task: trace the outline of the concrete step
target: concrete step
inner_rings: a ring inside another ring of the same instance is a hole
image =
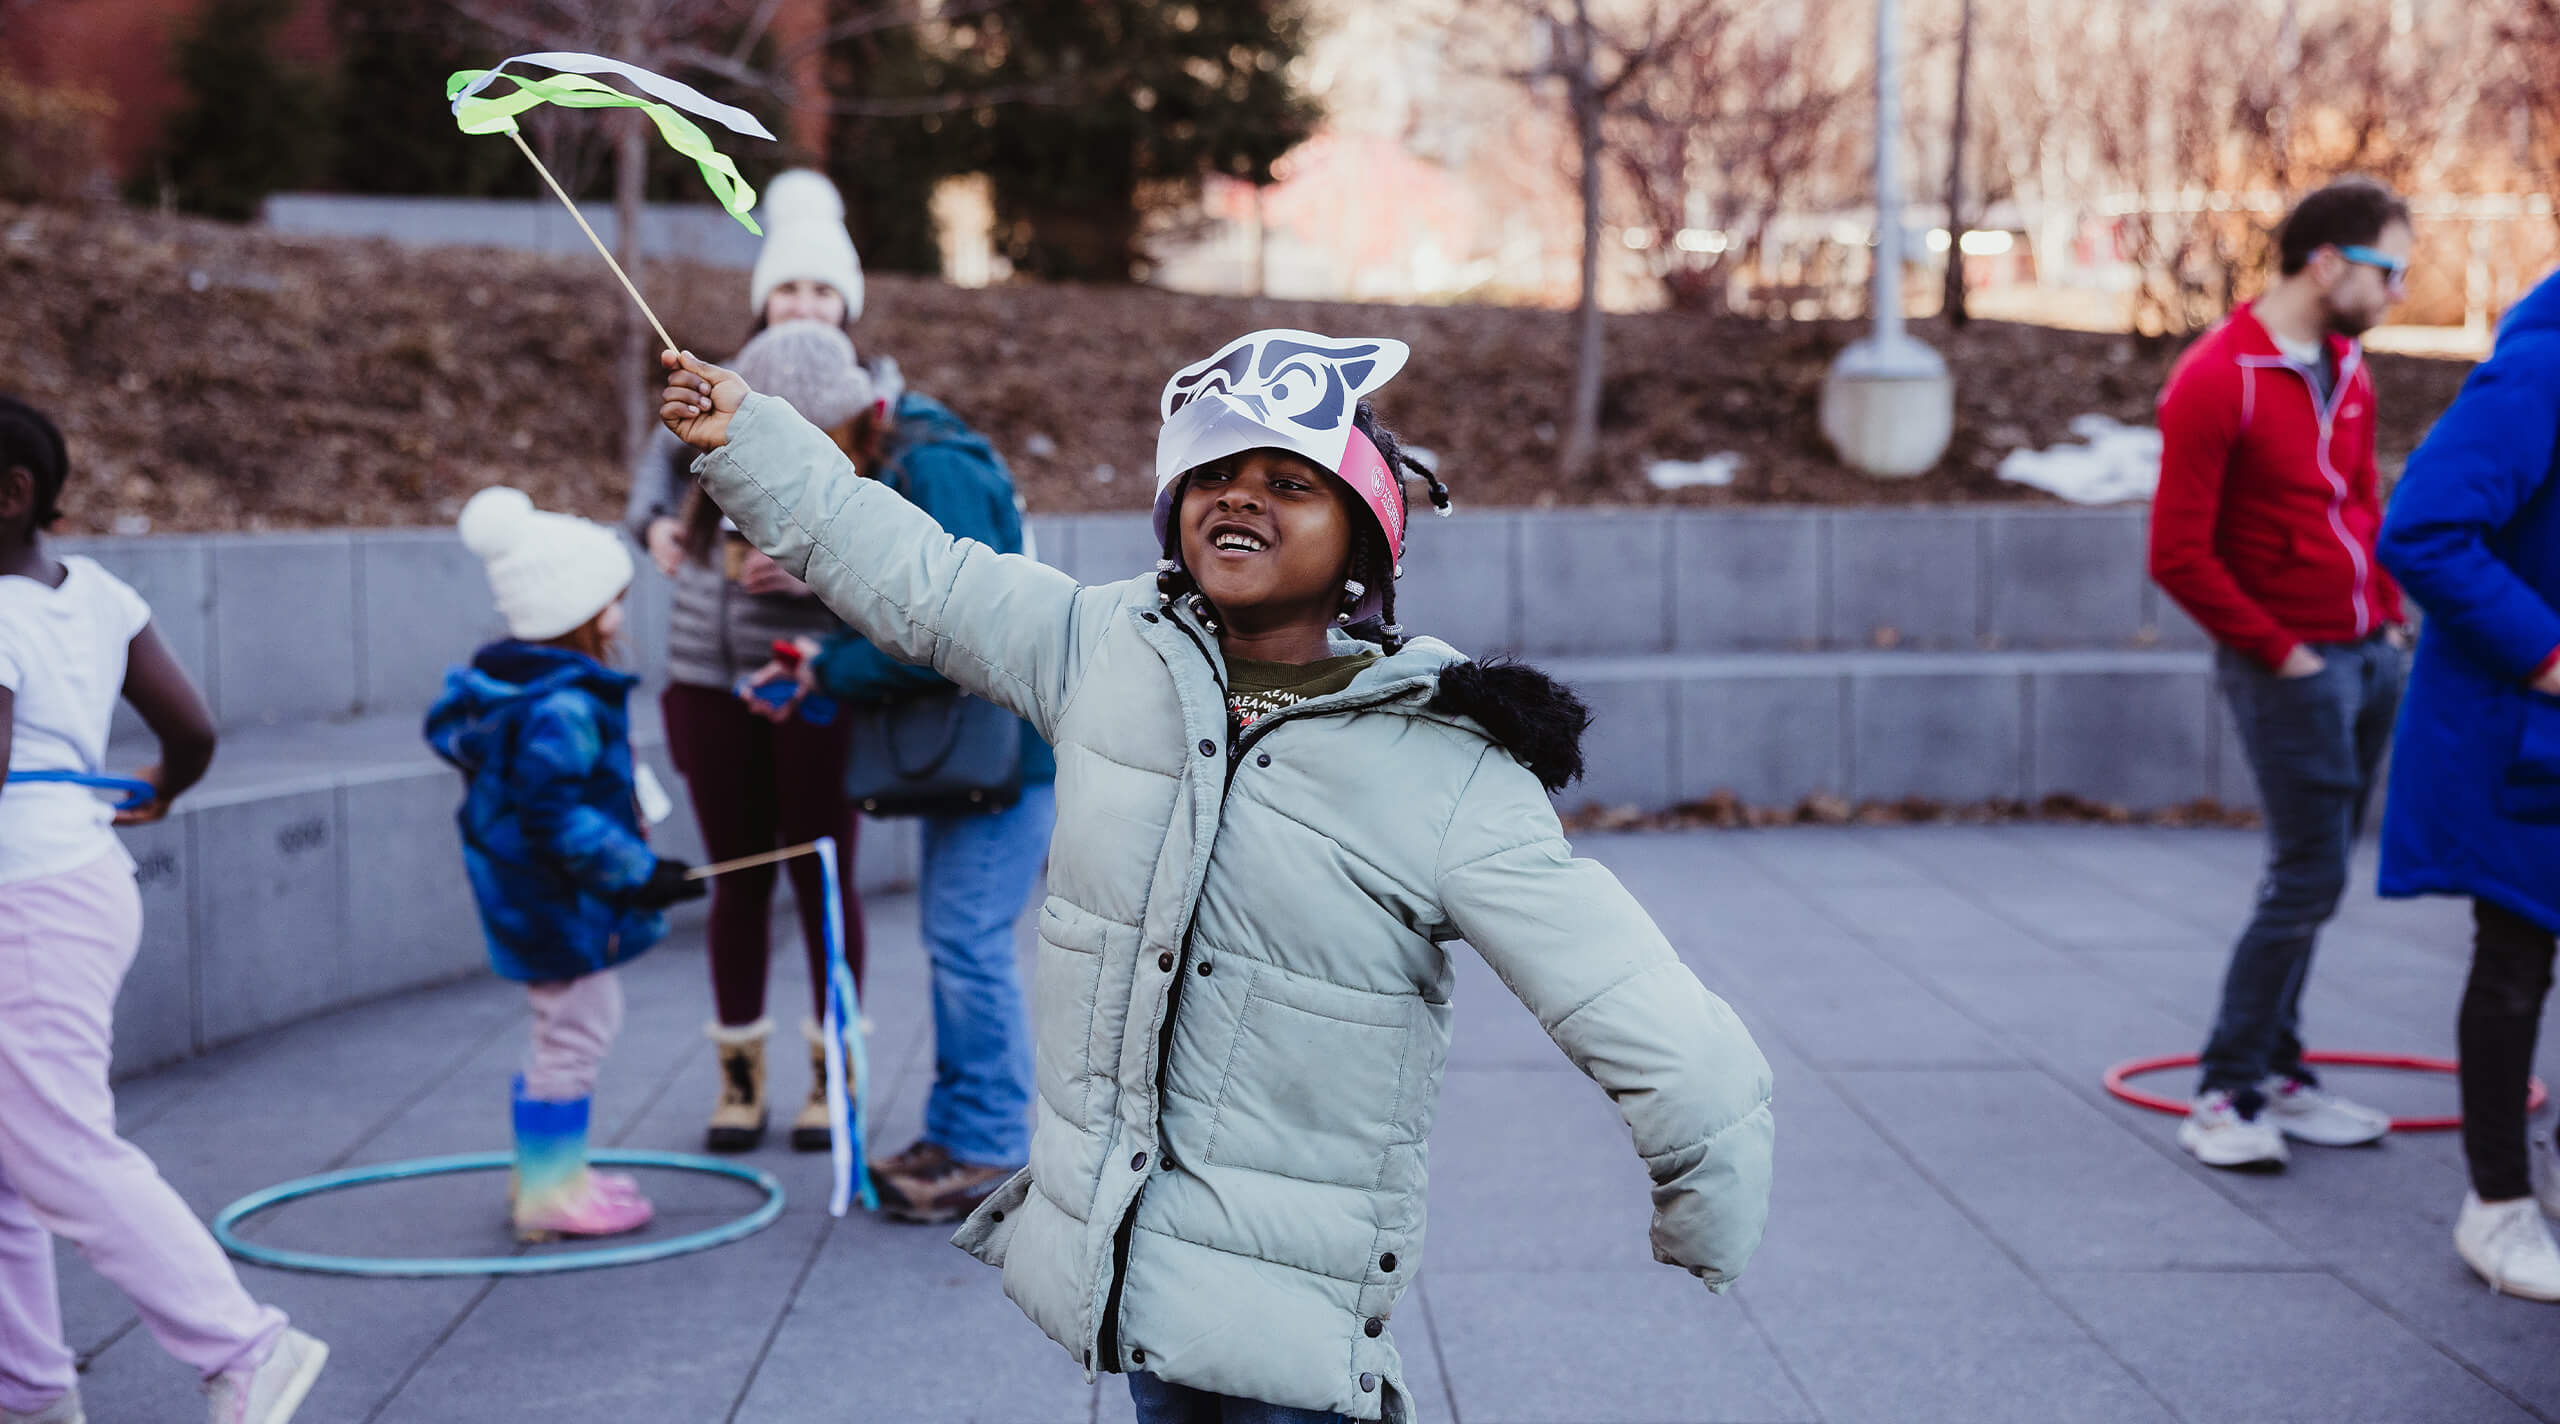
[[[2210,653],[2173,651],[1731,654],[1540,660],[1540,665],[1573,685],[1595,710],[1584,780],[1558,799],[1566,806],[1629,805],[1652,809],[1728,790],[1750,805],[1790,805],[1821,791],[1860,801],[1918,796],[1955,803],[2067,793],[2143,811],[2209,797],[2237,806],[2255,806],[2255,790],[2216,691]]]
[[[279,1025],[387,994],[486,972],[486,948],[464,872],[454,818],[463,791],[458,774],[427,751],[416,718],[403,715],[247,729],[227,733],[211,773],[165,823],[125,830],[145,901],[145,941],[118,1008],[117,1072],[135,1073]],[[654,698],[634,702],[634,749],[677,801],[675,813],[652,833],[666,854],[699,861],[703,854],[683,780],[668,761]],[[857,880],[866,893],[912,885],[918,857],[914,822],[873,822],[858,836]],[[110,753],[113,767],[146,765],[156,753],[147,738],[119,741]],[[777,933],[795,933],[785,912],[776,916]],[[695,904],[675,912],[687,920],[701,915]]]

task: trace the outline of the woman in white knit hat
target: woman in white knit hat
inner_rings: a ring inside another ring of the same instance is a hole
[[[800,716],[777,725],[757,717],[734,696],[734,685],[769,661],[775,641],[828,637],[842,628],[802,584],[740,538],[695,491],[690,450],[660,429],[634,466],[625,526],[674,585],[668,641],[668,686],[662,700],[672,757],[686,778],[705,845],[716,860],[830,835],[838,838],[847,963],[859,980],[863,972],[862,914],[852,879],[857,816],[841,791],[849,748],[847,723],[819,726]],[[761,1144],[769,1121],[764,1053],[772,1028],[765,1006],[772,898],[780,870],[768,868],[724,876],[715,889],[709,931],[722,1092],[705,1133],[709,1151],[744,1152]],[[814,322],[847,333],[863,309],[864,282],[839,193],[824,175],[805,169],[782,172],[766,187],[758,214],[767,234],[749,284],[755,331]],[[824,360],[780,378],[796,408],[824,428],[834,424],[823,408],[866,397],[846,391],[860,373],[847,340],[833,372]],[[818,864],[805,857],[789,866],[815,993],[822,982],[824,939]],[[793,1146],[826,1151],[830,1138],[822,1095],[815,1087],[793,1122]],[[759,363],[782,354],[769,345]]]

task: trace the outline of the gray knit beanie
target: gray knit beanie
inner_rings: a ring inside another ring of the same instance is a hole
[[[783,399],[812,424],[830,431],[861,413],[875,398],[874,382],[859,364],[853,343],[840,327],[812,320],[798,320],[771,327],[751,338],[731,364],[753,390]]]

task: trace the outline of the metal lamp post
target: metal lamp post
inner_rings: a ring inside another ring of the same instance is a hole
[[[1874,333],[1844,349],[1827,376],[1821,400],[1821,428],[1845,462],[1873,476],[1904,477],[1925,473],[1945,453],[1953,427],[1953,383],[1943,358],[1905,330],[1902,299],[1904,207],[1897,153],[1901,120],[1898,87],[1900,37],[1896,0],[1877,0],[1875,191],[1877,211],[1872,290]]]

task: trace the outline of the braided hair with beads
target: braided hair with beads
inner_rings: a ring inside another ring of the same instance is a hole
[[[1395,610],[1395,587],[1400,570],[1383,530],[1371,519],[1356,520],[1349,577],[1359,589],[1345,593],[1343,617],[1347,620],[1366,588],[1377,588],[1382,602],[1377,618],[1346,624],[1344,631],[1352,637],[1377,644],[1389,655],[1401,650],[1405,640]],[[1213,633],[1220,626],[1217,613],[1179,557],[1180,519],[1168,520],[1156,573],[1160,606],[1183,602]],[[1453,507],[1450,492],[1430,467],[1403,450],[1400,439],[1379,422],[1371,402],[1363,398],[1357,405],[1352,424],[1375,445],[1391,471],[1410,471],[1424,481],[1435,511],[1445,516]],[[1176,484],[1173,507],[1178,511],[1189,490],[1188,472]]]

